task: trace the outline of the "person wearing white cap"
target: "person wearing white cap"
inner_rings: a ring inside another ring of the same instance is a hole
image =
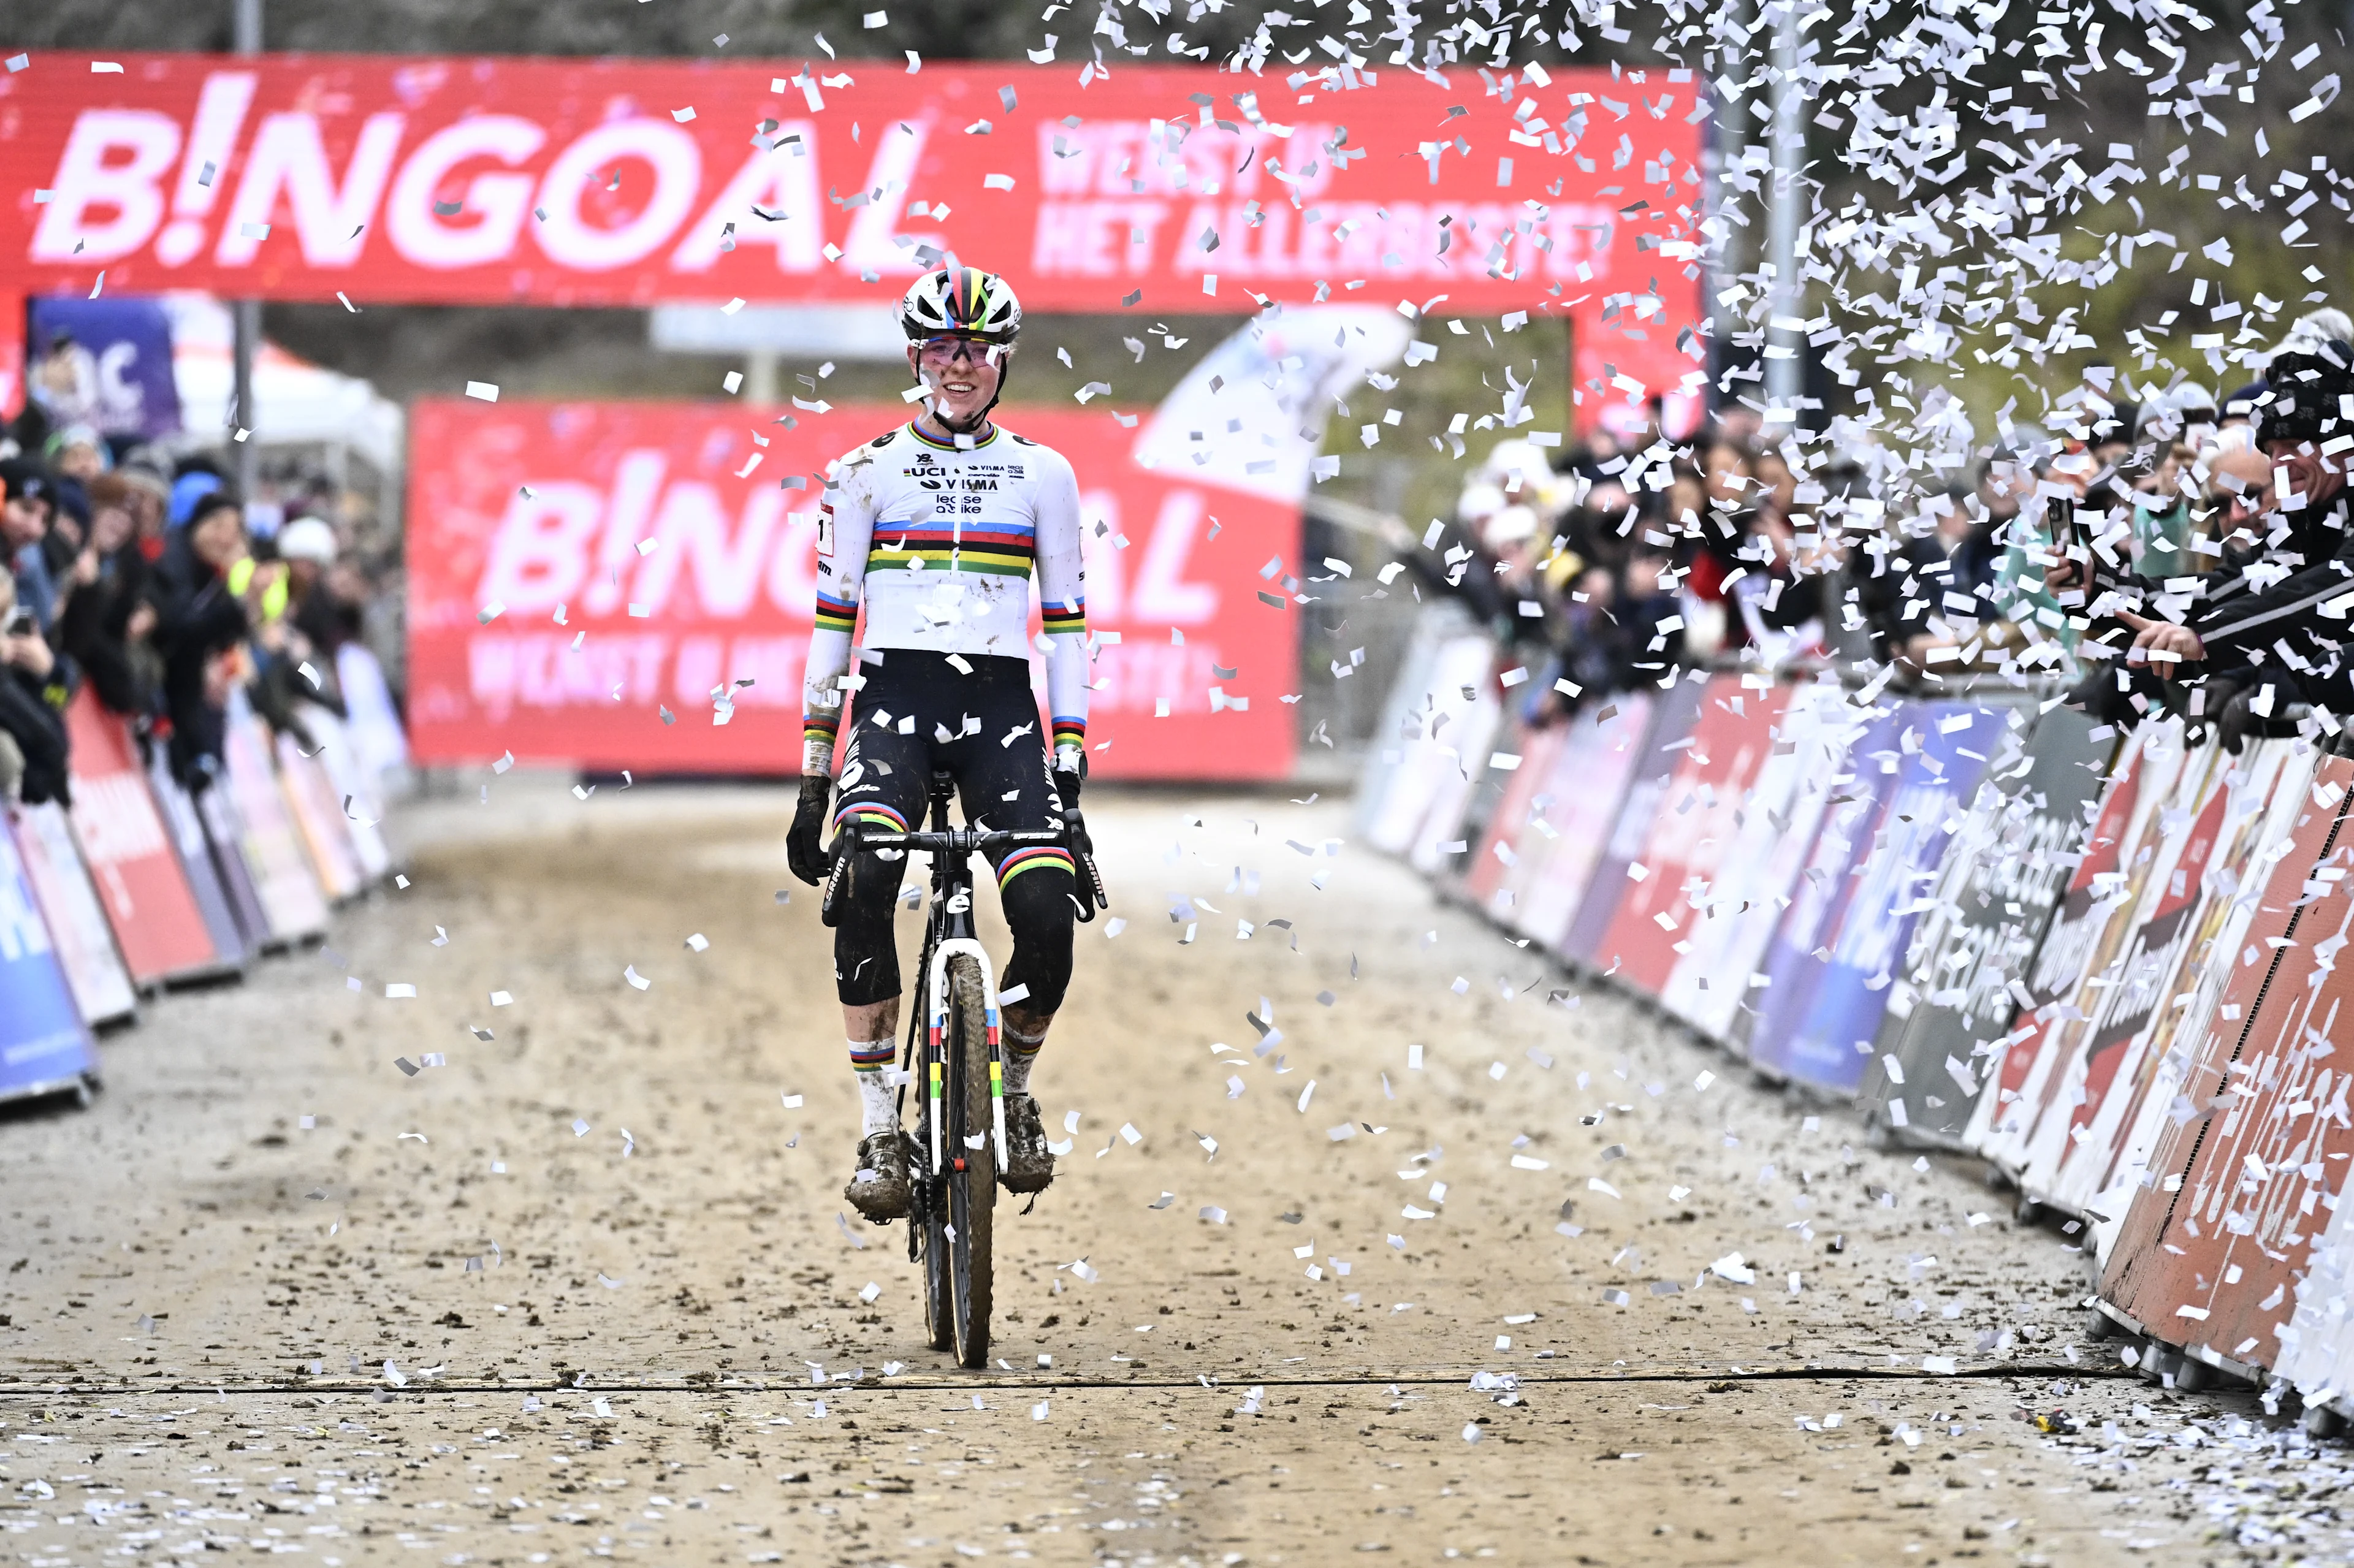
[[[278,534],[276,543],[279,556],[292,566],[305,565],[313,568],[306,574],[297,569],[293,578],[302,587],[335,562],[340,549],[333,525],[321,519],[305,515],[288,524]]]

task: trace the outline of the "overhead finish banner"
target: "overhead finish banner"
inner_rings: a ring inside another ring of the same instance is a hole
[[[1438,314],[1568,313],[1575,319],[1581,425],[1654,392],[1681,402],[1701,378],[1699,243],[1703,101],[1689,70],[1432,71],[1323,63],[1283,77],[1237,77],[1213,69],[815,62],[315,56],[81,55],[41,50],[0,79],[0,290],[90,295],[194,288],[225,297],[558,305],[889,301],[942,252],[1006,273],[1032,310],[1251,313],[1263,302],[1363,301]]]

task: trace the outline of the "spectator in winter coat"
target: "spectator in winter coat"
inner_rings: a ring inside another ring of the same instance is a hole
[[[174,773],[192,793],[208,788],[220,770],[229,678],[222,657],[241,645],[258,621],[283,608],[283,564],[258,565],[251,556],[239,501],[217,490],[196,501],[186,525],[172,538],[157,566],[151,591],[156,612],[154,641],[164,659],[164,705],[171,728],[169,756]]]
[[[60,715],[47,696],[55,661],[48,646],[33,622],[31,611],[18,605],[14,577],[0,571],[0,799],[10,798],[12,783],[16,796],[29,804],[68,800],[67,739]]]

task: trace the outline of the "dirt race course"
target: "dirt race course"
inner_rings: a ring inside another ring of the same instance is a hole
[[[328,948],[259,966],[246,985],[166,998],[105,1048],[110,1087],[94,1107],[0,1121],[0,1557],[42,1568],[266,1552],[356,1563],[958,1563],[974,1558],[1216,1564],[1483,1559],[1534,1563],[2306,1562],[2343,1556],[2338,1449],[2311,1449],[2247,1394],[2179,1396],[2136,1380],[2084,1335],[2084,1265],[2052,1229],[2020,1229],[1970,1171],[1867,1149],[1847,1116],[1793,1104],[1599,987],[1582,987],[1353,845],[1344,805],[1256,795],[1103,794],[1089,809],[1124,928],[1081,927],[1076,983],[1038,1074],[1050,1131],[1077,1118],[1060,1179],[1026,1218],[1000,1202],[996,1366],[964,1373],[928,1349],[904,1234],[843,1217],[855,1112],[814,897],[784,873],[782,791],[569,788],[511,774],[491,794],[409,810],[410,885],[342,914]],[[1258,1054],[1262,998],[1281,1037]]]

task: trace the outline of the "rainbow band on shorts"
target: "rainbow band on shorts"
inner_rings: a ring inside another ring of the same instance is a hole
[[[835,811],[832,825],[838,831],[845,822],[854,820],[861,825],[872,825],[890,832],[905,833],[908,831],[907,821],[901,813],[887,804],[877,800],[844,801]]]
[[[1018,875],[1030,870],[1059,868],[1066,874],[1075,874],[1075,863],[1068,852],[1056,847],[1040,846],[1019,849],[999,863],[999,885],[1002,891]]]

